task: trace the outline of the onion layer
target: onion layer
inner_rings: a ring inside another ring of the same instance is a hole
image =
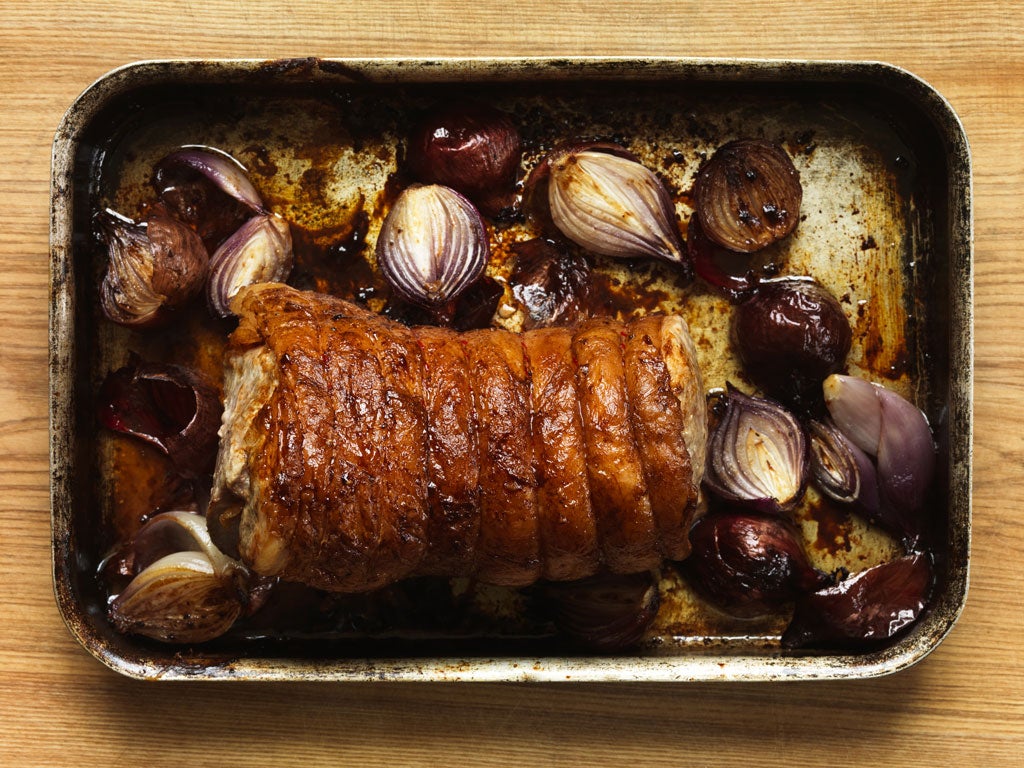
[[[211,259],[209,280],[207,286],[207,300],[211,310],[221,317],[226,317],[231,314],[230,301],[242,287],[262,283],[283,281],[288,277],[294,262],[293,248],[290,228],[284,218],[271,214],[253,216],[220,246]]]
[[[906,631],[920,616],[926,604],[933,580],[932,569],[927,555],[915,553],[859,572],[832,586],[809,594],[798,600],[794,618],[782,637],[783,647],[800,648],[809,646],[844,647],[859,647],[875,645],[893,638]]]
[[[730,142],[720,147],[698,172],[694,188],[695,209],[703,230],[710,239],[724,247],[738,252],[749,253],[759,250],[791,233],[798,223],[802,198],[802,189],[798,173],[788,155],[778,145],[761,140],[745,139]]]
[[[197,477],[212,469],[222,408],[217,391],[194,371],[175,365],[145,364],[133,356],[128,365],[109,374],[101,386],[98,397],[99,419],[105,428],[137,438],[155,446],[168,456],[183,475]]]
[[[489,257],[489,244],[485,226],[477,210],[465,197],[449,187],[434,185],[412,185],[398,197],[383,223],[376,243],[376,259],[382,273],[392,287],[406,300],[431,309],[440,308],[457,297],[482,275]]]
[[[745,395],[729,384],[725,393],[713,395],[709,410],[713,418],[708,443],[708,463],[704,479],[705,486],[724,499],[770,513],[776,513],[793,507],[803,494],[807,464],[807,441],[803,428],[795,417],[779,403],[767,399]]]

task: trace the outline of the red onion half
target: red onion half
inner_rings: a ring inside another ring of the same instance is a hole
[[[223,318],[231,314],[230,301],[242,287],[255,284],[284,281],[294,265],[293,244],[289,225],[283,218],[272,214],[253,216],[222,244],[211,258],[209,279],[207,285],[207,301],[212,311]]]
[[[799,220],[802,190],[798,173],[786,152],[776,144],[756,139],[741,139],[724,144],[699,170],[694,187],[695,209],[703,230],[711,240],[730,250],[746,253],[754,252],[786,236],[796,227]]]
[[[216,450],[222,410],[217,391],[195,372],[178,365],[145,364],[133,356],[128,365],[109,374],[104,381],[98,394],[99,420],[105,428],[143,440],[155,446],[169,457],[180,472],[193,478],[211,471]]]
[[[688,267],[671,196],[663,181],[621,146],[602,143],[580,143],[557,148],[543,158],[528,177],[524,194],[530,213],[546,225],[550,222],[558,233],[591,252],[615,258],[655,258]]]
[[[821,404],[821,384],[828,375],[837,372],[844,364],[852,343],[852,332],[849,321],[837,298],[814,279],[788,277],[761,282],[755,294],[734,309],[731,327],[731,341],[748,375],[765,393],[800,411],[810,411]]]
[[[209,259],[203,242],[189,227],[176,220],[161,206],[157,204],[140,224],[109,210],[101,211],[95,217],[97,235],[107,248],[108,262],[100,289],[100,303],[106,317],[116,323],[128,326],[147,326],[159,324],[168,319],[168,311],[180,307],[201,290],[207,273]]]
[[[768,513],[777,513],[792,508],[800,498],[804,490],[807,462],[807,441],[803,428],[797,419],[779,403],[768,399],[745,395],[729,384],[726,392],[712,394],[709,405],[712,422],[709,434],[704,485],[721,498]]]
[[[383,223],[376,242],[376,261],[387,282],[406,300],[429,309],[440,309],[457,297],[478,279],[484,272],[490,253],[486,228],[476,208],[462,195],[449,187],[435,184],[412,186],[403,191],[393,205]]]
[[[821,588],[828,583],[829,577],[811,567],[797,533],[789,522],[774,516],[766,516],[739,511],[725,511],[710,514],[699,520],[690,531],[693,553],[683,564],[684,570],[704,595],[724,611],[740,617],[750,617],[775,612],[801,594]]]
[[[437,106],[427,111],[412,131],[407,150],[407,161],[412,172],[423,183],[444,185],[459,191],[479,207],[484,214],[494,217],[513,206],[515,196],[514,188],[521,158],[521,142],[518,130],[509,115],[490,106],[478,103],[461,102]]]
[[[822,647],[846,647],[855,648],[875,645],[892,639],[907,630],[923,613],[933,582],[932,568],[927,555],[916,553],[869,568],[850,576],[837,584],[806,595],[798,600],[793,620],[783,635],[782,643],[785,648]]]
[[[876,457],[880,504],[879,517],[881,522],[911,540],[918,536],[921,528],[920,511],[923,507],[934,475],[935,463],[935,447],[927,419],[917,407],[897,394],[879,385],[853,377],[835,374],[827,378],[823,387],[826,405],[837,427],[861,450]]]
[[[828,421],[811,420],[807,423],[810,442],[810,460],[811,474],[817,487],[830,498],[841,503],[854,504],[870,517],[878,513],[879,501],[877,473],[869,457],[848,439],[835,425]]]
[[[188,643],[211,640],[225,633],[242,614],[248,603],[249,575],[246,569],[220,552],[211,540],[204,516],[186,512],[170,511],[154,516],[127,542],[116,556],[131,579],[111,600],[109,606],[109,618],[121,632],[141,635],[165,642]]]

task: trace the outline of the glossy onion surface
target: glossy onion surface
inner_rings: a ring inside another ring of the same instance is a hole
[[[838,300],[815,280],[787,278],[763,282],[752,297],[735,308],[731,328],[731,340],[747,374],[764,392],[800,410],[807,410],[821,401],[821,384],[826,377],[842,368],[851,347],[852,335],[850,324]]]
[[[861,571],[832,586],[806,595],[798,601],[794,617],[782,638],[783,646],[791,648],[814,646],[862,647],[890,640],[903,632],[919,618],[926,604],[933,580],[931,564],[927,555],[915,553]]]
[[[427,112],[411,132],[407,152],[407,162],[414,176],[423,183],[444,185],[459,191],[473,202],[488,216],[497,216],[514,203],[514,190],[521,157],[521,142],[519,132],[509,115],[492,107],[478,103],[462,102],[437,106]]]
[[[586,307],[591,290],[591,272],[589,263],[581,256],[556,247],[552,242],[539,238],[513,244],[516,261],[510,278],[513,294],[526,310],[523,326],[524,330],[555,325],[571,325],[586,318],[588,314]]]
[[[685,564],[685,570],[704,595],[727,612],[744,618],[774,612],[800,595],[826,585],[828,577],[811,567],[798,537],[791,524],[779,518],[738,511],[711,513],[697,522],[689,533],[694,550]]]
[[[704,231],[713,241],[730,250],[747,253],[759,250],[791,233],[798,223],[802,198],[802,189],[798,173],[786,152],[776,144],[756,139],[742,139],[725,144],[700,168],[694,186],[695,210]]]

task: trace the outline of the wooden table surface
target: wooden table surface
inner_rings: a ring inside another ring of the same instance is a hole
[[[578,0],[392,0],[320,3],[108,0],[102,3],[8,0],[0,11],[0,579],[0,765],[202,766],[531,764],[736,765],[1024,765],[1024,567],[1024,485],[1024,290],[1021,212],[1024,176],[1024,5],[1017,2],[870,2],[750,0],[744,3],[654,2],[585,3]],[[50,575],[47,389],[47,295],[49,165],[52,136],[64,110],[88,84],[115,66],[149,57],[276,57],[303,56],[666,55],[882,60],[903,66],[927,80],[949,99],[964,121],[973,150],[976,211],[976,354],[974,540],[970,595],[960,622],[942,646],[918,666],[885,679],[843,683],[654,685],[418,684],[144,684],[121,678],[94,661],[68,634],[54,605]]]

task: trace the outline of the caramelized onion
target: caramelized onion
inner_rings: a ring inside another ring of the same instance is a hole
[[[462,102],[437,106],[427,112],[412,131],[407,150],[407,161],[413,174],[423,183],[443,185],[457,190],[478,206],[484,214],[495,217],[514,204],[514,188],[521,158],[521,142],[518,129],[506,113],[484,104]]]
[[[730,250],[747,253],[754,252],[790,234],[795,228],[799,220],[802,191],[798,173],[786,152],[777,145],[763,140],[743,139],[730,142],[720,147],[698,172],[694,187],[695,209],[703,230],[711,240]]]
[[[583,257],[558,247],[552,241],[537,238],[512,245],[516,260],[510,279],[513,294],[525,310],[523,330],[554,325],[572,325],[587,317],[587,300],[592,289],[590,265]]]
[[[243,286],[286,280],[295,261],[289,224],[281,217],[271,214],[253,216],[224,242],[214,254],[210,263],[210,275],[207,287],[207,301],[212,311],[223,318],[231,314],[230,301]]]
[[[656,616],[660,600],[656,581],[650,572],[626,575],[602,574],[578,581],[544,584],[542,595],[557,627],[568,636],[590,648],[604,652],[621,650],[637,643]]]
[[[801,410],[810,410],[821,402],[821,384],[827,376],[839,370],[844,364],[852,343],[852,331],[848,320],[838,300],[815,280],[801,278],[785,278],[760,283],[755,294],[734,309],[731,328],[731,340],[748,376],[767,394]]]
[[[875,645],[893,638],[906,631],[920,616],[926,604],[933,580],[931,564],[925,554],[916,553],[869,568],[849,577],[837,584],[803,596],[798,600],[793,620],[783,635],[782,644],[786,648],[821,647],[842,647],[855,648]]]
[[[255,214],[269,213],[241,163],[227,153],[211,147],[185,146],[163,158],[155,167],[151,183],[165,206],[181,221],[189,225],[200,235],[211,253],[232,233]]]
[[[843,503],[852,503],[861,494],[861,478],[858,465],[852,452],[855,447],[830,423],[811,420],[808,424],[811,475],[817,487],[829,497]]]
[[[800,594],[818,589],[828,584],[828,576],[811,567],[798,537],[791,524],[777,517],[760,515],[737,511],[726,511],[711,514],[699,520],[689,532],[694,551],[684,565],[686,572],[702,593],[720,608],[736,616],[749,617],[773,612],[790,603]]]
[[[807,442],[803,428],[794,416],[780,404],[771,400],[745,395],[729,384],[726,393],[714,393],[709,404],[713,422],[709,433],[707,454],[708,462],[704,478],[704,485],[723,499],[766,512],[776,513],[793,507],[803,494],[807,461]]]
[[[178,308],[199,292],[206,277],[209,259],[203,242],[190,228],[174,219],[162,206],[154,206],[143,223],[137,223],[109,210],[99,212],[95,218],[98,236],[108,250],[108,262],[100,292],[101,306],[106,317],[115,323],[131,326],[152,325],[168,319],[167,311]]]
[[[166,642],[202,642],[219,636],[228,630],[242,613],[248,601],[245,592],[246,570],[216,549],[209,535],[204,517],[188,512],[171,511],[152,517],[122,548],[119,558],[133,578],[110,602],[109,613],[111,620],[121,632],[141,635]]]
[[[249,178],[246,168],[231,155],[221,150],[209,147],[185,146],[163,158],[157,165],[154,175],[154,186],[162,197],[171,194],[180,180],[179,174],[186,169],[199,174],[225,194],[247,207],[251,212],[263,214],[268,212],[261,197]]]
[[[451,188],[435,184],[410,186],[398,197],[383,223],[376,243],[376,258],[382,273],[392,287],[406,300],[431,309],[439,309],[457,297],[483,274],[490,253],[486,228],[478,212],[466,198]]]
[[[104,381],[98,395],[99,419],[104,426],[114,431],[132,436],[154,445],[169,457],[180,472],[190,476],[199,476],[211,470],[215,455],[222,408],[217,391],[197,373],[178,365],[145,364],[133,355],[128,365],[109,374]]]
[[[527,193],[532,212],[544,222],[548,217],[558,232],[591,252],[615,258],[653,257],[686,266],[682,241],[678,229],[673,201],[662,180],[622,147],[602,144],[579,144],[559,148],[550,153],[535,168],[527,182]]]

